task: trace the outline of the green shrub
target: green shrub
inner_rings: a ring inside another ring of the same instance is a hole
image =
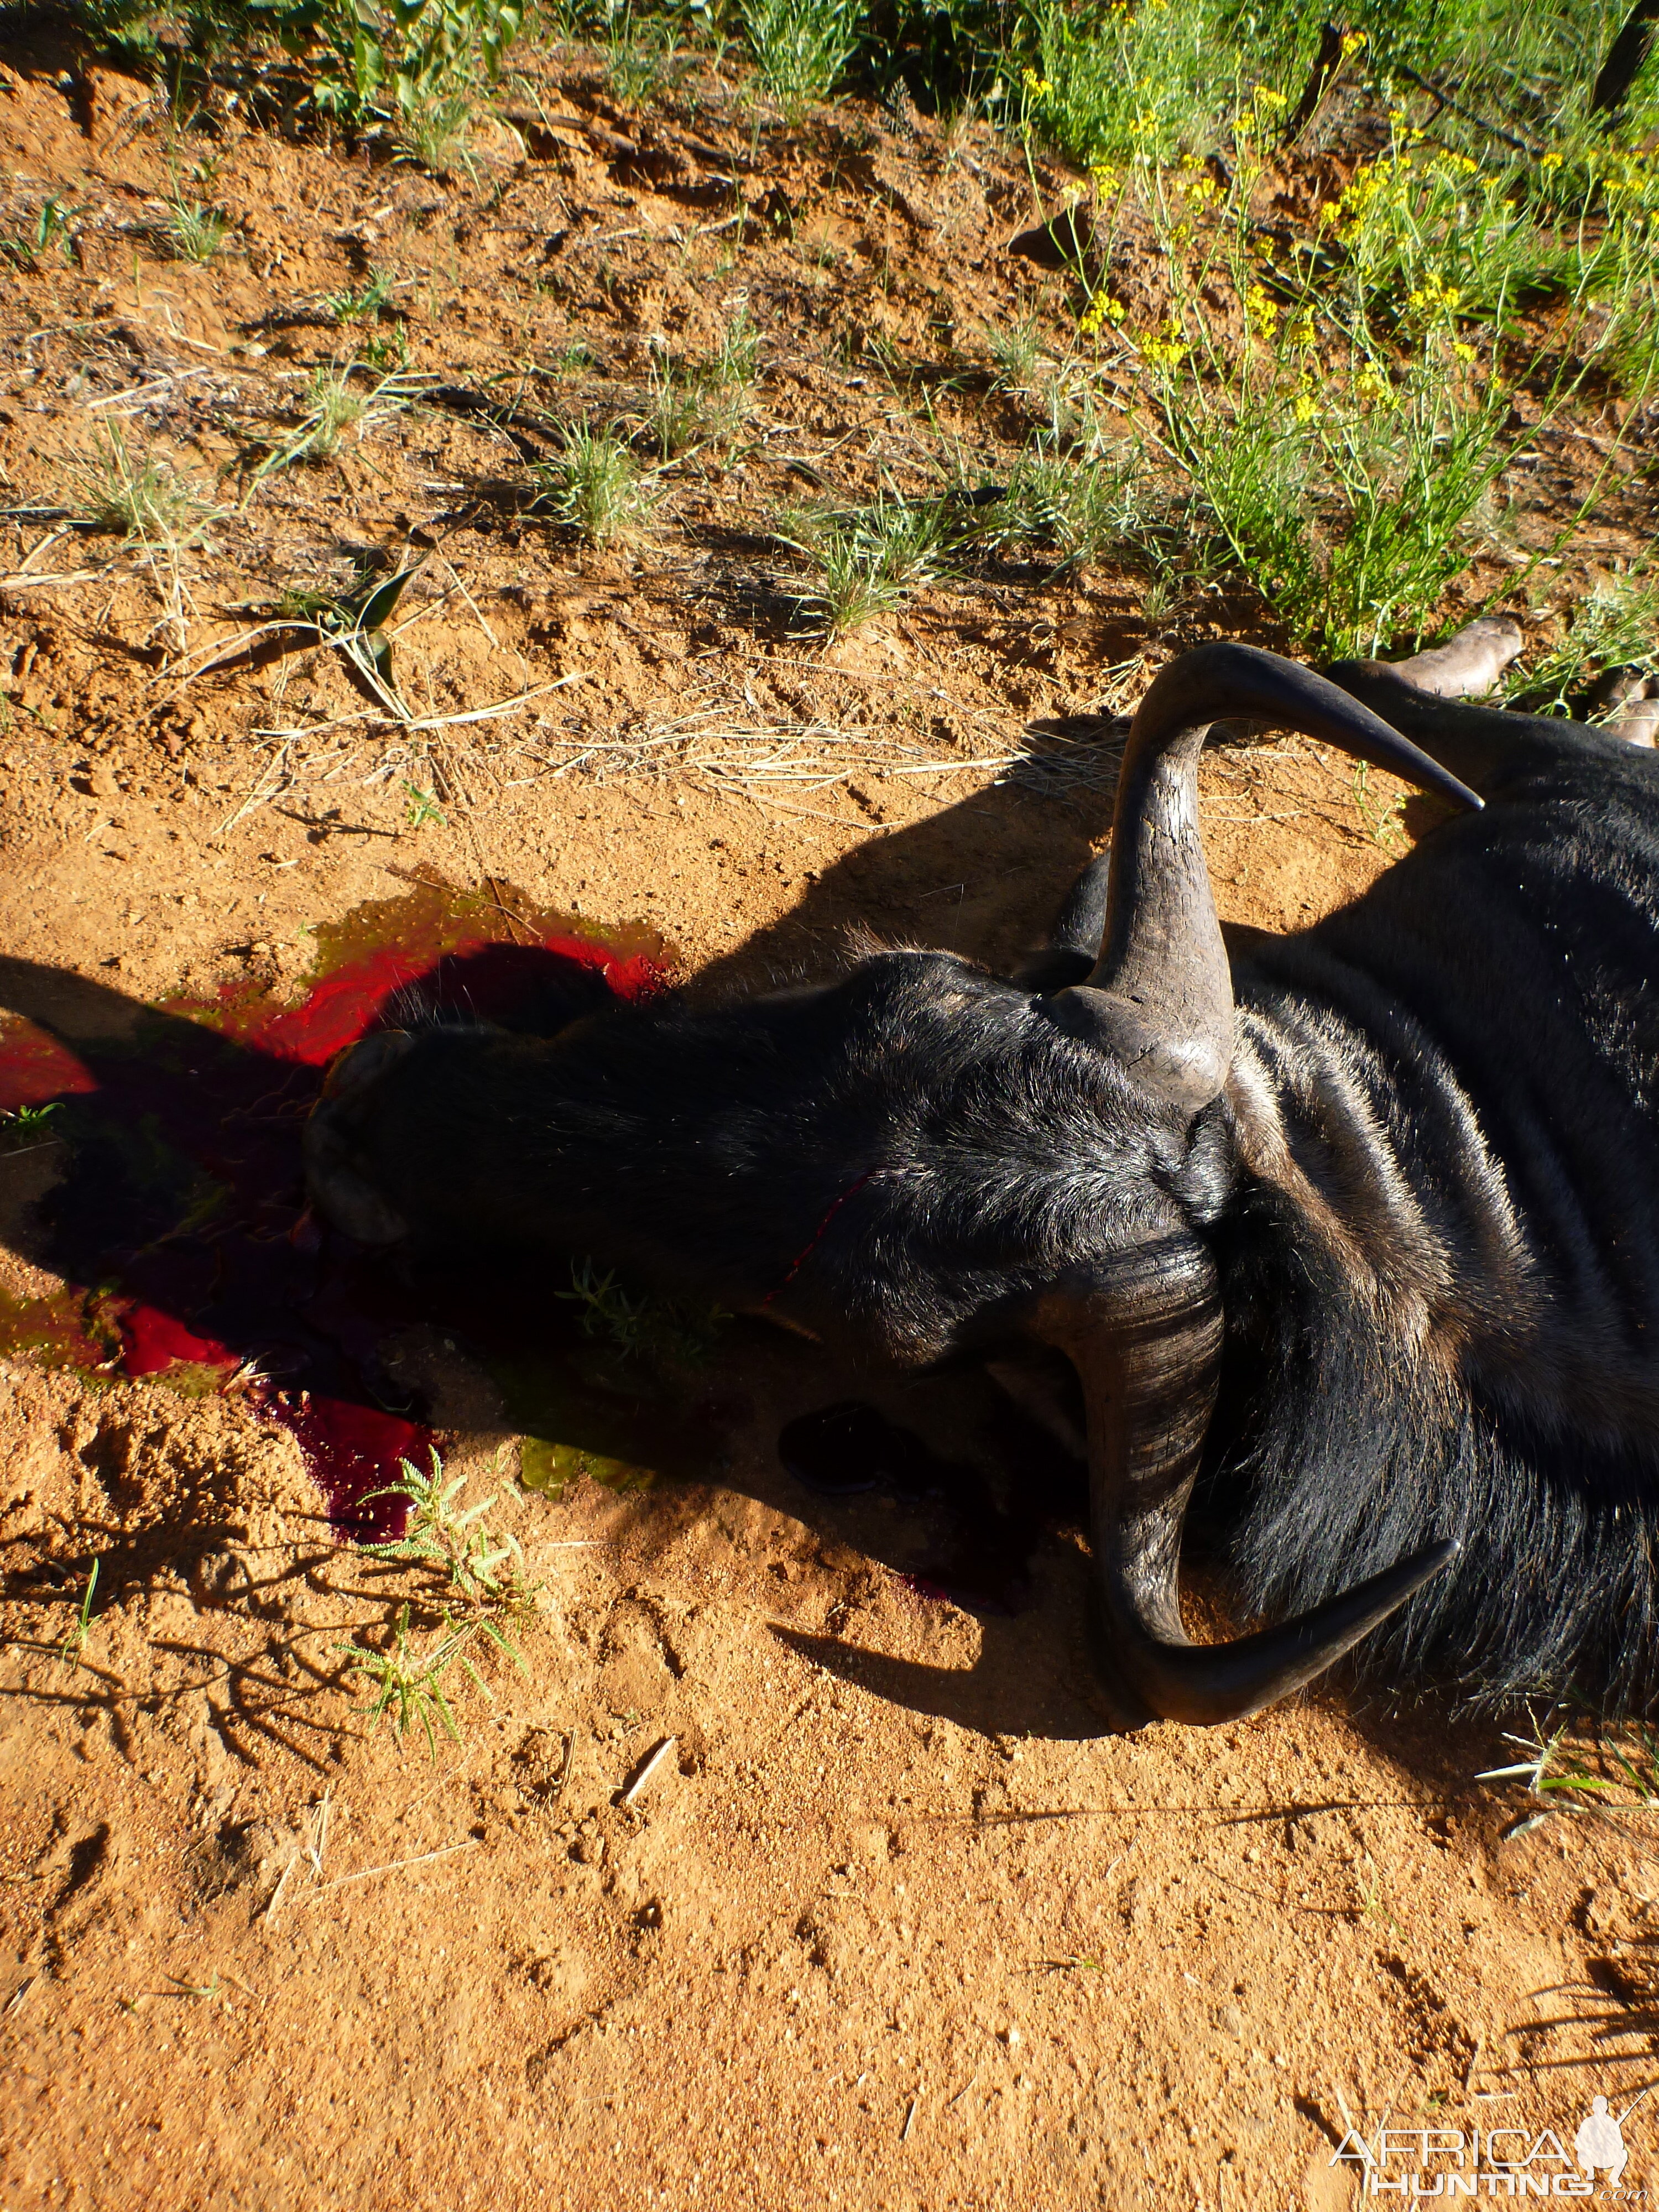
[[[313,112],[356,127],[419,111],[441,90],[453,96],[467,86],[497,76],[523,23],[523,0],[191,0],[183,7],[158,6],[154,0],[72,0],[73,15],[94,44],[156,65],[162,58],[159,33],[182,21],[189,55],[198,64],[232,52],[255,53],[276,46],[303,64]],[[170,70],[179,67],[176,48],[167,58]]]
[[[1132,161],[1163,163],[1201,136],[1228,104],[1235,87],[1236,65],[1218,45],[1211,0],[1166,0],[1166,4],[1072,10],[1053,0],[1036,21],[1036,60],[1021,73],[1021,112],[1025,131],[1087,169]]]
[[[742,24],[763,87],[775,100],[788,121],[798,122],[810,106],[825,98],[840,76],[858,43],[859,0],[738,0]]]
[[[1299,646],[1327,653],[1375,653],[1401,635],[1416,637],[1442,592],[1470,559],[1469,528],[1515,447],[1509,392],[1493,379],[1480,392],[1430,349],[1400,373],[1361,353],[1337,376],[1306,359],[1297,366],[1294,338],[1266,361],[1245,361],[1218,380],[1199,375],[1176,338],[1165,335],[1156,367],[1168,445],[1188,476],[1194,525],[1211,539],[1200,561],[1252,582]]]

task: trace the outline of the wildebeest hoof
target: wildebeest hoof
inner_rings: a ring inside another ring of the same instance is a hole
[[[1589,702],[1592,714],[1611,732],[1647,747],[1659,746],[1659,679],[1638,668],[1620,668],[1605,672],[1591,689]]]
[[[1468,623],[1443,645],[1389,665],[1395,674],[1437,697],[1457,698],[1480,696],[1491,690],[1502,672],[1522,650],[1522,634],[1519,624],[1510,617],[1486,617]]]
[[[409,1222],[372,1185],[359,1167],[357,1137],[363,1106],[374,1088],[412,1049],[414,1039],[407,1031],[375,1032],[341,1055],[330,1068],[322,1097],[306,1126],[303,1146],[307,1184],[317,1209],[337,1228],[365,1244],[391,1244],[408,1236]]]

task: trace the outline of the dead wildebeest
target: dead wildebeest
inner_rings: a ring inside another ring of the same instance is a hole
[[[1105,1691],[1120,1722],[1224,1722],[1285,1696],[1387,1620],[1366,1653],[1393,1683],[1437,1680],[1483,1700],[1573,1686],[1609,1705],[1646,1705],[1655,1695],[1659,1397],[1659,759],[1610,731],[1463,704],[1439,694],[1486,688],[1519,634],[1492,622],[1411,663],[1344,662],[1321,676],[1243,646],[1206,645],[1160,673],[1133,722],[1109,855],[1075,886],[1048,950],[1012,979],[938,951],[872,952],[837,981],[701,1009],[675,999],[592,1018],[553,1040],[454,1028],[374,1036],[343,1059],[309,1128],[309,1176],[319,1207],[362,1239],[509,1237],[603,1261],[905,1368],[972,1356],[1086,1433]],[[1211,724],[1227,717],[1297,731],[1397,773],[1460,807],[1356,902],[1310,928],[1228,961],[1198,834],[1197,761]],[[1196,1646],[1183,1633],[1176,1577],[1184,1515],[1200,1466],[1245,1606],[1301,1616],[1226,1644]]]

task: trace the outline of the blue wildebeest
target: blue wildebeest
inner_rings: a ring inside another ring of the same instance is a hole
[[[1073,888],[1047,951],[1010,977],[941,951],[871,951],[834,981],[699,1006],[678,997],[599,1015],[551,1039],[452,1027],[374,1036],[343,1059],[308,1130],[310,1185],[322,1212],[366,1242],[490,1237],[598,1255],[647,1282],[768,1316],[865,1358],[913,1369],[971,1357],[1086,1443],[1103,1677],[1115,1719],[1216,1723],[1261,1709],[1372,1635],[1364,1656],[1393,1682],[1439,1681],[1481,1700],[1574,1686],[1608,1705],[1644,1705],[1659,1686],[1655,1556],[1659,1477],[1659,758],[1616,731],[1468,704],[1516,648],[1514,625],[1486,622],[1416,661],[1306,670],[1259,649],[1216,643],[1185,654],[1152,684],[1128,734],[1109,853]],[[1198,757],[1212,724],[1233,717],[1298,732],[1401,775],[1459,810],[1340,912],[1229,960],[1198,833]],[[1236,1593],[1251,1613],[1294,1617],[1230,1643],[1194,1645],[1183,1630],[1176,1579],[1184,1514],[1199,1474],[1225,1523]]]

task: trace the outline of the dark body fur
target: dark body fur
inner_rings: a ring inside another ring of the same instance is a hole
[[[1612,1705],[1647,1704],[1656,1684],[1654,1530],[1659,1509],[1659,764],[1653,752],[1578,728],[1517,720],[1503,763],[1462,768],[1489,801],[1485,812],[1440,826],[1358,901],[1315,927],[1234,963],[1242,1038],[1229,1103],[1246,1172],[1222,1242],[1230,1334],[1218,1465],[1247,1499],[1233,1545],[1249,1602],[1273,1610],[1323,1595],[1437,1532],[1462,1539],[1462,1558],[1363,1647],[1365,1668],[1391,1680],[1428,1674],[1481,1696],[1578,1685]],[[1457,709],[1436,708],[1409,731],[1458,769]],[[1362,695],[1403,724],[1396,696]]]
[[[1019,1341],[1031,1299],[1058,1282],[1109,1273],[1126,1249],[1202,1242],[1218,1263],[1226,1328],[1221,1402],[1206,1444],[1204,1486],[1249,1607],[1273,1613],[1319,1600],[1443,1534],[1462,1537],[1462,1555],[1359,1650],[1364,1669],[1395,1686],[1435,1679],[1480,1699],[1569,1686],[1613,1705],[1647,1705],[1659,1681],[1652,1543],[1659,1510],[1659,757],[1584,728],[1447,705],[1356,663],[1332,674],[1484,794],[1487,811],[1437,827],[1363,898],[1314,928],[1234,960],[1238,1048],[1224,1094],[1195,1115],[1147,1103],[1117,1064],[1057,1026],[1034,991],[941,953],[881,953],[835,985],[700,1011],[678,1000],[587,1020],[554,1041],[430,1032],[350,1112],[350,1163],[423,1238],[496,1237],[579,1250],[900,1365],[997,1355]]]

